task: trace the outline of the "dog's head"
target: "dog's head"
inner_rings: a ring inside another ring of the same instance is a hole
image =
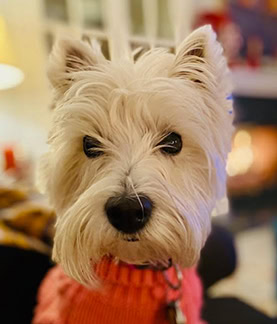
[[[210,214],[216,200],[223,194],[225,187],[225,161],[230,145],[232,120],[229,114],[231,102],[226,99],[230,91],[227,75],[228,70],[219,45],[210,26],[197,29],[178,48],[175,55],[161,49],[153,49],[142,55],[136,62],[125,60],[112,61],[106,60],[96,45],[91,46],[80,41],[64,40],[57,43],[50,60],[49,77],[55,91],[55,106],[52,127],[49,138],[50,151],[44,156],[41,166],[41,180],[57,212],[56,232],[53,253],[54,259],[62,265],[67,274],[84,284],[89,285],[94,281],[93,266],[105,256],[109,255],[129,263],[162,262],[171,258],[173,262],[185,267],[195,264],[210,230]]]

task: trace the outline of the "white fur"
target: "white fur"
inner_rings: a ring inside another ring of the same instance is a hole
[[[106,60],[96,47],[92,48],[78,42],[69,40],[58,43],[50,60],[49,75],[55,90],[55,107],[52,127],[49,138],[50,152],[44,156],[41,166],[41,181],[57,212],[56,233],[54,243],[53,258],[62,265],[66,273],[83,284],[90,285],[97,282],[92,267],[106,255],[111,255],[123,261],[137,264],[171,258],[183,267],[188,267],[196,263],[210,230],[210,215],[216,200],[223,195],[225,188],[225,162],[230,146],[232,117],[228,114],[232,102],[225,100],[230,91],[227,75],[228,71],[221,47],[216,41],[214,32],[207,26],[194,31],[179,47],[175,56],[162,49],[153,49],[135,61],[123,59],[115,62]],[[154,203],[154,210],[151,219],[144,229],[134,236],[139,237],[139,242],[128,242],[122,239],[126,237],[111,226],[103,209],[108,198],[126,191],[131,194],[142,193],[150,197]],[[183,149],[176,157],[163,155],[157,145],[165,135],[173,131],[182,135]],[[82,138],[86,135],[94,137],[102,143],[104,154],[95,159],[88,159],[82,149]],[[82,55],[71,57],[75,47]],[[70,59],[66,53],[71,53]]]

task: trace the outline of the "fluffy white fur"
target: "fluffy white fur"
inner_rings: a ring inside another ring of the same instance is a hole
[[[231,91],[228,81],[226,63],[214,33],[208,25],[192,33],[180,46],[174,55],[163,49],[154,49],[145,53],[136,61],[123,59],[115,61],[106,60],[96,45],[90,46],[80,41],[62,40],[57,43],[50,60],[49,77],[55,92],[55,105],[52,127],[49,138],[50,151],[45,155],[41,164],[41,181],[57,212],[56,233],[54,243],[53,258],[62,265],[67,274],[83,284],[90,285],[97,282],[92,267],[107,254],[126,262],[140,264],[145,262],[171,259],[183,267],[188,267],[196,263],[210,230],[210,215],[216,200],[223,195],[225,187],[225,162],[230,146],[232,119],[228,112],[231,108],[231,102],[225,99]],[[141,192],[152,199],[155,207],[150,221],[142,231],[133,235],[140,239],[136,242],[126,242],[125,237],[109,224],[104,207],[109,197],[118,195],[124,192],[134,195]],[[163,155],[157,145],[170,131],[182,135],[183,150],[175,156]],[[82,140],[85,135],[93,136],[102,143],[104,154],[94,159],[88,159],[83,151]]]

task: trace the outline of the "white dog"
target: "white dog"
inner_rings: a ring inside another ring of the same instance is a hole
[[[152,264],[169,266],[171,262],[183,268],[189,268],[197,263],[202,248],[210,231],[210,215],[217,199],[225,193],[225,164],[231,141],[232,118],[229,113],[232,103],[226,99],[231,90],[229,82],[227,65],[213,30],[207,25],[192,33],[177,49],[175,55],[163,49],[153,49],[140,56],[137,61],[124,59],[111,62],[105,58],[97,44],[90,45],[81,41],[61,40],[56,44],[50,60],[49,78],[55,90],[54,114],[53,123],[49,138],[50,151],[44,156],[41,168],[41,181],[57,213],[56,232],[54,242],[53,259],[60,264],[67,275],[87,287],[96,287],[99,282],[95,268],[106,256],[117,262],[138,265]]]

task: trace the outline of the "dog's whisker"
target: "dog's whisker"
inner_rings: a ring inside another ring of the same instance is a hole
[[[144,208],[140,198],[134,186],[132,179],[130,175],[128,175],[127,178],[128,181],[131,186],[136,197],[139,202],[142,212],[142,218],[144,218],[145,217],[144,212]]]

